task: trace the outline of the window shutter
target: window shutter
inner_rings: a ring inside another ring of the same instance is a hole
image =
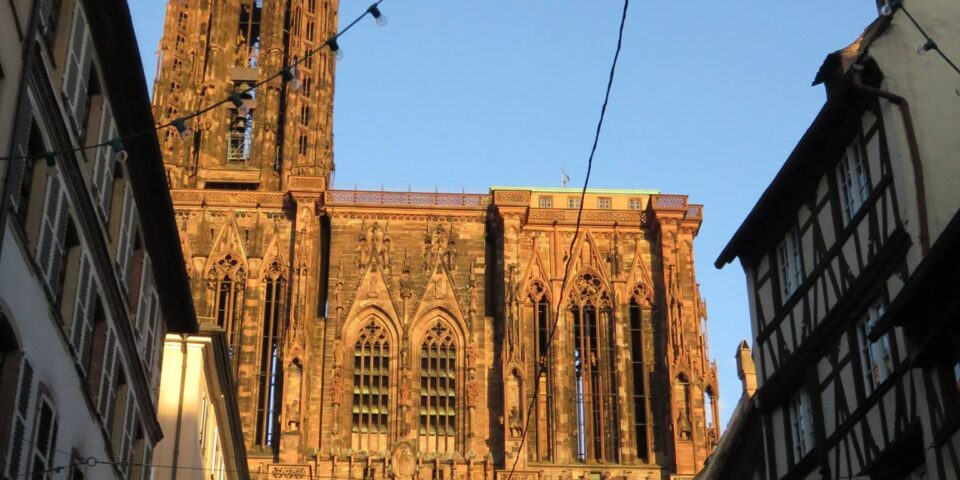
[[[71,337],[71,344],[78,366],[83,370],[87,364],[89,355],[93,328],[94,295],[95,291],[93,274],[89,258],[84,254],[81,259],[78,275],[78,286],[74,319]]]
[[[40,411],[33,443],[33,463],[32,468],[33,478],[44,478],[48,476],[43,474],[43,472],[48,472],[53,468],[53,464],[56,442],[58,422],[55,410],[52,404],[44,397],[40,405]]]
[[[123,435],[120,452],[120,461],[124,464],[120,467],[124,473],[124,477],[129,478],[131,468],[130,464],[131,458],[134,430],[136,423],[137,412],[135,398],[132,391],[128,391],[126,405],[124,415],[124,422]]]
[[[144,266],[141,273],[140,291],[137,297],[138,301],[135,323],[135,333],[137,336],[137,342],[140,349],[144,348],[145,327],[148,323],[149,308],[149,302],[151,298],[151,291],[152,287],[151,278],[151,269],[149,257],[144,256]]]
[[[68,49],[62,90],[76,126],[78,132],[82,126],[85,112],[87,85],[91,65],[90,60],[90,37],[87,22],[79,1],[78,1],[75,6]]]
[[[18,371],[18,380],[15,407],[13,414],[9,444],[6,461],[6,473],[9,478],[20,478],[24,469],[22,467],[24,448],[27,444],[27,427],[32,421],[32,412],[30,407],[33,403],[33,369],[26,357],[21,356]]]
[[[146,371],[151,374],[152,361],[155,345],[155,339],[156,331],[159,320],[159,313],[158,302],[156,294],[149,295],[149,306],[148,315],[145,319],[145,326],[143,335],[144,339],[141,347],[143,352],[143,359]]]
[[[20,126],[17,137],[15,140],[15,154],[19,156],[28,156],[31,130],[31,125],[33,116],[31,102],[25,102],[22,109],[19,113],[15,124]],[[9,195],[10,200],[16,211],[20,213],[20,194],[23,188],[25,173],[28,167],[28,161],[18,161],[16,162],[10,162],[14,169],[16,182],[14,183],[16,190]]]
[[[96,161],[93,182],[93,188],[96,206],[104,222],[108,221],[109,217],[111,190],[111,182],[114,172],[114,165],[112,148],[108,145],[97,148]],[[98,143],[107,143],[118,135],[109,103],[104,102],[103,111],[99,130],[100,134],[98,139]]]
[[[66,197],[61,184],[61,178],[57,175],[53,175],[48,180],[46,200],[40,238],[37,250],[37,259],[47,285],[54,297],[58,296],[61,288],[59,274],[63,259],[64,239],[67,224]]]
[[[152,459],[153,447],[149,443],[149,441],[145,441],[143,460],[143,466],[141,470],[142,474],[141,478],[136,480],[152,480]]]
[[[113,409],[114,397],[114,389],[116,378],[116,353],[117,348],[115,335],[111,328],[107,333],[106,343],[104,351],[105,356],[102,368],[100,386],[98,394],[98,408],[101,416],[105,421],[109,420]],[[108,432],[112,426],[107,425]]]
[[[133,235],[135,231],[136,215],[136,211],[132,192],[128,186],[125,190],[123,213],[123,218],[119,235],[117,258],[117,267],[120,274],[121,285],[126,285],[130,266],[130,258],[132,247]]]

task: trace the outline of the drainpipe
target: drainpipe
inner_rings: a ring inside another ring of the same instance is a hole
[[[185,379],[187,371],[187,354],[188,356],[187,343],[188,335],[182,334],[180,339],[181,349],[181,369],[180,386],[178,406],[176,428],[174,439],[173,459],[171,469],[171,480],[176,480],[179,460],[180,445],[181,429],[185,390]]]
[[[863,84],[860,72],[864,67],[858,64],[853,66],[857,71],[853,77],[853,86],[859,90],[874,96],[883,98],[897,105],[900,111],[906,134],[913,170],[919,220],[921,252],[924,256],[929,252],[930,244],[928,221],[926,204],[925,185],[921,158],[915,130],[910,111],[908,101],[904,98],[893,93]]]

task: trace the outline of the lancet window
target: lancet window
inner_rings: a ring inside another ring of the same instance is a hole
[[[275,446],[279,424],[279,398],[281,390],[280,379],[281,362],[280,355],[280,338],[285,296],[285,281],[280,264],[276,260],[271,262],[264,274],[264,291],[263,316],[261,330],[258,379],[259,383],[258,396],[256,441],[258,446],[265,448]]]
[[[437,321],[426,333],[421,345],[420,360],[420,389],[419,444],[420,450],[429,454],[445,453],[454,451],[456,435],[456,408],[457,378],[456,361],[457,347],[453,333],[442,321]]]
[[[376,320],[370,319],[362,329],[354,346],[354,358],[352,408],[352,448],[367,451],[380,451],[387,448],[390,390],[389,372],[390,368],[390,344],[386,329]]]
[[[644,381],[645,369],[643,350],[644,335],[643,330],[643,311],[641,306],[645,299],[642,295],[639,299],[636,291],[629,305],[630,336],[631,356],[631,366],[633,389],[634,422],[638,460],[648,461],[648,439],[646,394]]]
[[[611,302],[602,280],[591,273],[582,273],[574,282],[570,300],[569,312],[573,329],[573,347],[574,397],[576,420],[576,444],[577,460],[585,462],[594,461],[619,462],[619,414],[616,394],[617,388]]]
[[[236,364],[236,358],[240,349],[241,341],[243,295],[246,277],[244,266],[233,254],[228,253],[215,263],[209,272],[208,280],[213,296],[211,304],[212,315],[216,322],[226,333],[230,355]]]
[[[554,406],[553,370],[549,355],[550,334],[553,327],[550,312],[550,306],[544,286],[538,282],[534,282],[529,289],[528,301],[532,307],[532,324],[534,343],[534,354],[532,358],[534,378],[537,383],[536,390],[535,416],[536,422],[533,434],[534,460],[548,460],[552,458]]]

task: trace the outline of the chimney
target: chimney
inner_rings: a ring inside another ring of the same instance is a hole
[[[752,355],[751,350],[746,341],[742,340],[738,348],[735,356],[737,364],[738,375],[741,380],[744,392],[748,397],[753,395],[756,390],[757,385],[756,380],[756,370]]]

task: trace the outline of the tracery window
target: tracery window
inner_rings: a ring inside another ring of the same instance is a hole
[[[265,273],[265,291],[259,365],[259,386],[257,418],[256,442],[259,447],[271,447],[275,445],[278,423],[280,384],[280,328],[282,324],[285,287],[285,282],[279,262],[273,261]]]
[[[236,358],[240,350],[241,341],[243,295],[246,277],[244,266],[234,255],[228,253],[211,267],[208,277],[209,286],[213,294],[211,308],[216,324],[225,331],[230,355],[236,365]]]
[[[452,333],[441,321],[437,321],[427,332],[421,345],[420,362],[420,393],[419,444],[420,450],[427,453],[444,453],[454,451],[456,430],[456,384],[457,380],[456,367],[456,342]]]
[[[354,362],[352,408],[352,448],[367,451],[379,451],[387,448],[390,390],[389,372],[390,364],[390,345],[386,329],[375,320],[371,319],[361,331],[354,346]]]
[[[532,442],[535,447],[535,460],[548,460],[552,457],[554,404],[553,389],[553,374],[548,349],[552,324],[550,316],[549,302],[542,284],[536,281],[530,288],[529,300],[532,306],[532,317],[533,336],[536,340],[534,344],[533,366],[534,378],[538,383],[536,389],[537,397],[534,411],[536,422]]]
[[[577,459],[582,462],[599,461],[617,462],[619,450],[619,420],[618,403],[616,395],[617,383],[613,342],[610,300],[601,279],[590,273],[583,273],[574,281],[569,308],[573,326],[574,400],[576,413]]]
[[[644,381],[645,373],[643,350],[643,333],[641,300],[638,300],[636,293],[631,300],[629,306],[630,334],[631,358],[633,389],[634,423],[636,439],[637,457],[643,461],[648,461],[648,442],[646,394]]]

